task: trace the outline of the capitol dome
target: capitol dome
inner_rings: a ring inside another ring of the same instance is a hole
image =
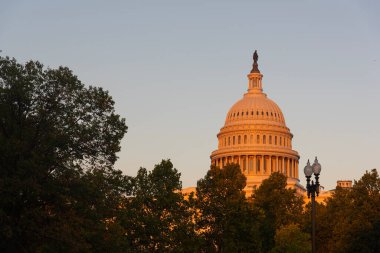
[[[298,152],[292,149],[292,142],[293,136],[286,124],[285,119],[281,110],[277,104],[267,97],[262,88],[262,79],[263,75],[259,71],[257,62],[259,58],[255,50],[253,67],[248,76],[248,89],[243,98],[236,102],[227,113],[224,126],[220,130],[218,134],[218,149],[212,152],[210,157],[212,164],[221,168],[228,164],[233,163],[238,164],[247,178],[247,185],[245,191],[249,196],[254,188],[259,186],[263,180],[269,177],[272,172],[280,172],[287,176],[287,180],[288,186],[296,189],[302,191],[302,186],[299,185],[298,174],[298,165],[299,157]]]
[[[258,94],[246,93],[242,99],[241,99],[233,105],[227,114],[226,118],[225,125],[242,124],[261,124],[265,123],[274,124],[280,126],[285,126],[285,120],[283,116],[282,112],[276,103],[271,100],[263,93]]]

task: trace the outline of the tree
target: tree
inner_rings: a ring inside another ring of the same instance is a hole
[[[337,188],[331,198],[326,201],[326,206],[318,218],[317,242],[321,242],[317,244],[319,252],[326,252],[378,252],[380,245],[380,178],[376,169],[365,173],[360,180],[356,181],[351,189]]]
[[[123,119],[115,113],[113,100],[103,88],[85,87],[77,77],[66,66],[55,69],[44,69],[41,63],[31,60],[24,65],[17,63],[15,59],[0,57],[0,228],[0,251],[5,252],[57,252],[61,251],[82,252],[91,251],[95,231],[102,231],[102,236],[106,234],[105,220],[113,216],[119,196],[127,193],[128,178],[111,168],[117,158],[116,154],[120,149],[120,141],[128,129]],[[99,193],[99,183],[105,188]],[[90,198],[96,196],[95,200]]]
[[[121,224],[125,228],[127,240],[133,252],[196,252],[197,244],[193,220],[192,208],[181,193],[182,185],[180,181],[180,173],[174,168],[170,160],[162,160],[161,164],[155,165],[154,169],[150,172],[143,168],[139,170],[137,175],[133,180],[133,187],[132,196],[125,201],[123,213],[121,217]]]
[[[259,239],[258,228],[258,213],[247,201],[243,190],[246,184],[246,177],[242,174],[238,165],[228,165],[222,169],[212,166],[204,178],[198,181],[196,192],[196,207],[199,212],[196,218],[198,231],[203,241],[202,248],[202,252],[260,252],[261,243]]]
[[[276,230],[275,241],[275,245],[270,252],[273,253],[307,253],[311,252],[310,236],[311,235],[301,231],[299,225],[295,224],[288,224]]]
[[[255,190],[252,196],[253,200],[253,204],[265,215],[261,221],[261,226],[260,230],[262,235],[262,239],[265,244],[263,244],[263,249],[266,253],[274,247],[276,230],[291,223],[298,224],[301,218],[303,207],[303,202],[302,197],[296,195],[294,189],[286,189],[286,176],[280,173],[276,172],[271,174],[269,178],[263,181],[259,188]]]

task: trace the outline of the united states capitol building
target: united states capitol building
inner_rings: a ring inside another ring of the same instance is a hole
[[[260,72],[258,64],[258,53],[255,51],[253,58],[254,63],[252,69],[248,75],[248,89],[241,99],[234,104],[227,113],[224,125],[217,134],[218,142],[218,146],[216,150],[211,153],[211,164],[220,168],[232,163],[239,165],[243,173],[247,179],[247,183],[245,188],[246,196],[251,196],[254,189],[260,186],[263,180],[267,179],[273,172],[280,172],[287,176],[287,187],[295,189],[297,194],[305,196],[305,202],[307,200],[305,187],[300,184],[299,175],[299,154],[292,146],[293,135],[287,125],[283,114],[279,106],[264,93],[263,86],[263,74]],[[317,201],[322,201],[326,198],[331,195],[331,191],[321,191]],[[352,187],[352,181],[338,181],[338,186],[343,187]],[[184,193],[195,191],[194,186],[183,190]]]
[[[292,149],[292,143],[293,135],[287,126],[282,112],[278,105],[267,96],[263,91],[263,76],[258,67],[258,55],[255,50],[253,67],[248,76],[248,88],[242,99],[236,102],[227,113],[224,125],[218,134],[218,149],[212,152],[211,157],[212,164],[221,168],[230,163],[235,163],[239,165],[247,179],[246,191],[247,195],[251,195],[253,189],[259,186],[263,180],[267,178],[274,172],[280,172],[287,176],[287,185],[302,193],[304,189],[299,183],[298,166],[300,157],[297,151]]]

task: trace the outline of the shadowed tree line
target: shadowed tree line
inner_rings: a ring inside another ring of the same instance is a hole
[[[84,86],[69,68],[61,67],[56,69],[44,68],[40,62],[30,61],[23,65],[12,59],[0,56],[0,252],[271,252],[310,252],[310,206],[303,207],[302,198],[295,195],[294,190],[286,189],[286,176],[275,172],[247,199],[243,190],[247,180],[237,165],[229,165],[224,168],[211,167],[203,178],[197,182],[196,192],[187,195],[182,194],[181,176],[169,160],[163,160],[150,171],[141,167],[135,177],[126,176],[114,167],[121,140],[127,131],[125,120],[115,113],[112,97],[101,88]],[[319,252],[378,252],[380,233],[380,180],[377,171],[373,169],[356,182],[351,190],[338,189],[324,205],[317,205],[317,244]]]

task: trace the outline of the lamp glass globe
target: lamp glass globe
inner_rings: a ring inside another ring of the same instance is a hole
[[[307,164],[304,168],[304,173],[306,177],[310,177],[311,176],[313,172],[313,168],[312,167],[310,164],[309,159],[307,163]]]
[[[316,157],[314,162],[312,168],[314,174],[319,175],[321,171],[321,166],[317,159],[317,157]]]

